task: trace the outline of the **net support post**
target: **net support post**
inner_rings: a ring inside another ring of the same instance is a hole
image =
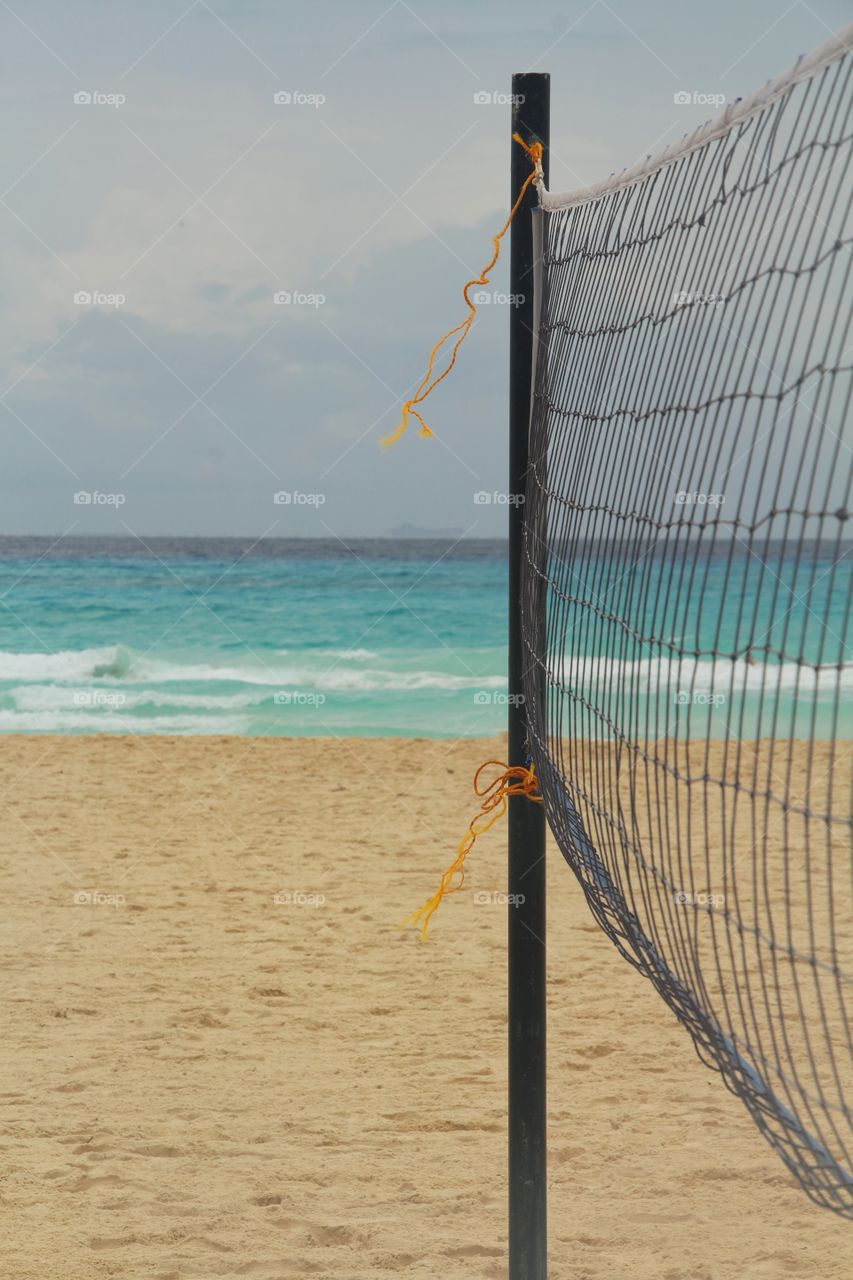
[[[508,799],[508,978],[509,1280],[546,1280],[547,1263],[545,861],[545,809],[522,796]],[[525,765],[528,761],[527,725],[522,696],[522,675],[525,661],[522,631],[521,569],[523,553],[524,504],[517,498],[525,493],[533,377],[533,254],[532,211],[538,200],[532,183],[511,228],[510,263],[509,495],[515,495],[509,503],[508,765]],[[512,132],[518,132],[525,141],[538,140],[543,144],[543,166],[547,182],[550,100],[550,76],[543,73],[523,73],[512,76]],[[515,200],[530,170],[530,158],[517,143],[511,142],[511,203]]]

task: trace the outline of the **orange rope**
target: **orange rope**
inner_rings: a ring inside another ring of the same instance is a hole
[[[527,144],[516,132],[512,138],[523,148],[530,158],[533,166],[530,173],[525,180],[502,229],[492,237],[493,251],[491,259],[478,276],[466,283],[463,290],[463,297],[469,311],[465,320],[445,334],[435,345],[430,353],[427,370],[413,397],[403,403],[400,423],[396,430],[380,442],[384,447],[393,444],[406,432],[410,413],[420,424],[420,436],[431,436],[432,432],[415,406],[423,402],[434,389],[451,371],[455,365],[459,349],[470,329],[476,313],[476,306],[469,296],[469,289],[475,285],[482,286],[489,283],[490,274],[498,261],[502,239],[509,228],[519,208],[532,181],[541,177],[542,144],[537,141]],[[433,371],[438,353],[447,341],[459,333],[445,368],[438,376],[433,377]]]
[[[538,794],[539,786],[534,765],[510,767],[498,761],[490,760],[481,764],[474,777],[473,786],[476,794],[482,798],[481,810],[472,819],[465,834],[458,847],[456,858],[443,874],[438,889],[426,903],[403,920],[402,925],[412,925],[420,928],[422,940],[426,941],[430,919],[445,895],[455,892],[463,887],[465,876],[463,863],[478,837],[490,829],[506,813],[508,797],[522,795],[536,803],[542,803],[542,796]],[[479,780],[483,770],[492,766],[497,767],[501,772],[492,782],[481,788]]]

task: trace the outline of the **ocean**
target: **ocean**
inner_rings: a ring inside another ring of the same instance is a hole
[[[386,736],[448,738],[490,736],[506,724],[506,544],[500,541],[356,540],[345,545],[327,540],[171,539],[19,538],[0,538],[0,732]],[[838,637],[845,635],[849,576],[828,575],[803,599],[791,566],[785,607],[766,605],[788,620],[782,656],[757,665],[692,657],[675,664],[666,650],[602,658],[605,639],[612,655],[612,633],[588,628],[577,639],[577,658],[561,672],[618,723],[653,723],[702,737],[714,715],[719,733],[853,736],[835,721],[839,692],[853,689],[853,664]],[[741,590],[725,595],[723,557],[707,573],[692,646],[719,650],[734,644],[743,619]],[[784,656],[800,642],[819,659],[817,672]],[[576,729],[607,737],[607,720],[577,719]],[[768,691],[774,697],[775,731],[768,719]],[[595,581],[606,582],[607,566],[596,568]]]

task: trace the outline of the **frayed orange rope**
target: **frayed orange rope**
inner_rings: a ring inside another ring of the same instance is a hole
[[[415,406],[423,402],[434,389],[451,371],[455,365],[459,349],[470,329],[476,314],[476,306],[469,296],[469,288],[489,284],[489,277],[499,258],[501,243],[517,212],[531,183],[542,178],[542,144],[537,141],[527,144],[517,132],[512,137],[530,157],[533,167],[525,180],[502,229],[492,237],[493,251],[491,259],[478,276],[466,283],[463,290],[463,296],[469,312],[465,320],[445,334],[435,345],[430,354],[427,370],[413,397],[403,403],[400,423],[394,432],[380,441],[384,447],[396,443],[406,431],[410,414],[420,423],[420,436],[431,436],[432,432]],[[433,377],[433,369],[439,352],[446,342],[458,333],[459,336],[453,346],[447,365],[439,375]]]
[[[474,777],[473,786],[476,794],[482,798],[481,811],[475,815],[458,847],[456,858],[443,874],[438,889],[426,903],[403,920],[401,927],[409,925],[420,928],[422,940],[426,941],[430,919],[445,896],[462,888],[465,878],[463,863],[478,837],[490,829],[506,813],[508,797],[522,795],[537,803],[543,803],[534,765],[510,767],[498,761],[491,760],[481,764]],[[487,786],[479,786],[482,771],[493,766],[502,772]]]

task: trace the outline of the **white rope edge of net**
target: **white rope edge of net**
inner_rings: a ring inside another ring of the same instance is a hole
[[[809,79],[853,49],[853,24],[852,22],[811,53],[800,57],[788,71],[748,97],[729,104],[720,115],[708,121],[676,143],[597,184],[568,193],[550,193],[541,181],[537,182],[540,206],[547,211],[564,209],[594,200],[639,182],[708,143],[723,136],[745,120],[768,107],[795,85]]]

